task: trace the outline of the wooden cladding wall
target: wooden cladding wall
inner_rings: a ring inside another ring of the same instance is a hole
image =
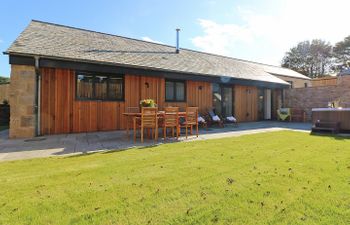
[[[166,106],[176,106],[181,107],[183,111],[186,106],[198,106],[203,113],[212,106],[212,94],[211,83],[203,82],[188,81],[186,85],[187,102],[165,102],[165,82],[164,78],[128,75],[125,76],[125,102],[107,101],[79,101],[75,100],[75,74],[73,70],[63,69],[44,68],[40,70],[42,75],[41,92],[41,109],[40,107],[41,131],[42,134],[54,134],[80,132],[102,131],[124,129],[125,127],[125,119],[122,114],[125,112],[126,107],[132,107],[139,106],[140,99],[153,98],[158,104],[159,109],[163,109]]]
[[[234,87],[235,111],[235,117],[237,118],[238,122],[244,122],[257,121],[258,119],[258,91],[257,87],[251,86],[243,86],[237,85]]]
[[[73,80],[74,76],[73,71],[69,70],[55,69],[51,69],[45,68],[41,70],[42,75],[41,86],[41,106],[40,111],[41,131],[43,134],[47,134],[68,133],[73,131],[73,104],[74,84]]]
[[[73,70],[61,69],[43,68],[41,71],[42,75],[41,92],[41,109],[40,107],[41,131],[42,134],[54,134],[78,132],[84,132],[110,130],[122,129],[126,126],[122,116],[125,106],[124,102],[100,101],[75,101],[75,78]]]

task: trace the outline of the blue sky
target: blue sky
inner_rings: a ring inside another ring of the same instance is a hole
[[[175,45],[175,28],[181,28],[180,41],[180,47],[188,48],[277,65],[279,64],[285,52],[299,41],[315,38],[320,38],[334,43],[341,40],[350,33],[347,22],[349,18],[348,13],[349,3],[345,0],[319,1],[313,0],[268,0],[264,1],[252,0],[181,0],[177,1],[157,0],[128,0],[123,1],[101,0],[97,1],[81,0],[59,0],[53,1],[33,0],[31,1],[5,1],[1,2],[0,27],[0,48],[1,52],[5,51],[32,19],[40,20],[135,38],[160,42],[171,45]],[[8,76],[10,72],[7,55],[0,55],[0,75]]]

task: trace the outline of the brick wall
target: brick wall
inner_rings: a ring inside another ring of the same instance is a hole
[[[2,104],[4,100],[10,101],[9,100],[9,88],[10,84],[1,84],[0,87],[0,104]]]
[[[311,108],[324,108],[328,106],[328,102],[339,101],[339,105],[344,108],[345,107],[350,107],[350,76],[346,75],[344,76],[338,77],[337,84],[338,85],[313,87],[296,89],[286,89],[284,92],[284,103],[285,107],[304,109],[306,112],[308,119],[311,120]]]
[[[9,100],[11,105],[10,126],[10,130],[9,134],[10,138],[23,138],[34,137],[35,133],[35,113],[34,109],[35,101],[35,69],[33,66],[11,65],[11,76],[9,96]]]

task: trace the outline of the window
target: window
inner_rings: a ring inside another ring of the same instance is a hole
[[[304,87],[307,88],[308,87],[308,83],[304,83]]]
[[[212,93],[213,105],[212,105],[215,112],[215,113],[226,117],[229,116],[233,116],[233,112],[234,112],[233,108],[234,105],[233,90],[232,86],[221,85],[217,83],[212,83]]]
[[[80,100],[123,100],[124,96],[124,79],[122,75],[110,75],[89,73],[85,73],[79,72],[76,76],[76,98]]]
[[[165,83],[165,100],[168,101],[174,101],[181,102],[186,101],[186,86],[185,81],[178,81],[170,80],[166,80]]]
[[[293,83],[293,81],[286,81],[290,84],[290,88],[294,88]]]

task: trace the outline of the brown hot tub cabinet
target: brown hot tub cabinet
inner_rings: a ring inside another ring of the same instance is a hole
[[[316,108],[312,109],[312,120],[313,124],[317,127],[317,124],[322,126],[326,128],[331,128],[338,129],[341,131],[346,132],[350,132],[350,108]]]

